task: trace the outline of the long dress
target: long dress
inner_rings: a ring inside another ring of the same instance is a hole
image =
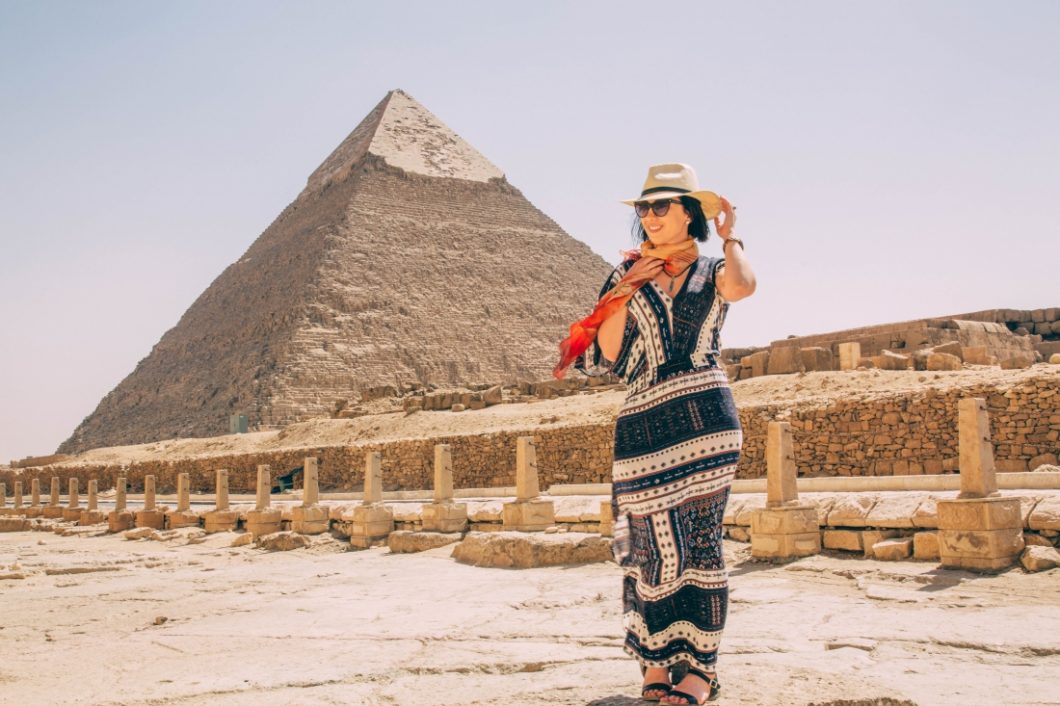
[[[624,336],[615,362],[605,360],[596,342],[575,363],[575,368],[594,376],[610,371],[627,383],[627,395],[616,420],[611,502],[615,520],[613,546],[616,561],[623,569],[623,649],[646,667],[661,667],[687,662],[690,667],[713,672],[728,609],[728,579],[722,551],[722,519],[742,444],[742,430],[727,375],[719,365],[720,331],[729,305],[715,289],[714,279],[725,258],[699,257],[673,299],[652,280],[640,287],[629,301]],[[610,290],[634,263],[630,259],[616,267],[599,293]]]

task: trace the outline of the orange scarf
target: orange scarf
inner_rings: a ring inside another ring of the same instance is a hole
[[[552,372],[555,378],[562,379],[568,367],[587,350],[597,336],[600,325],[623,307],[638,289],[655,276],[642,274],[631,276],[628,272],[613,288],[602,296],[591,313],[583,319],[571,324],[568,337],[560,343],[560,360]],[[679,243],[656,246],[648,240],[641,244],[640,250],[626,253],[628,259],[636,260],[642,257],[653,257],[664,260],[663,270],[672,277],[680,276],[698,257],[698,249],[695,239],[689,238]]]

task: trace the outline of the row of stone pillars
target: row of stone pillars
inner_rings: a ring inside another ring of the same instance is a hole
[[[1015,563],[1024,547],[1019,497],[1001,497],[998,489],[985,400],[981,398],[964,398],[958,405],[960,491],[956,499],[937,501],[938,534],[940,562],[944,567],[989,570],[1002,569]],[[752,514],[751,529],[752,556],[765,559],[788,559],[819,553],[821,548],[817,511],[814,505],[799,503],[791,426],[786,422],[769,422],[767,441],[767,507]]]
[[[189,475],[181,472],[178,476],[177,509],[171,511],[157,506],[155,476],[144,476],[144,506],[134,512],[127,508],[124,476],[117,479],[115,509],[105,515],[96,509],[96,480],[89,481],[89,502],[87,510],[79,507],[78,479],[70,479],[69,504],[63,508],[59,503],[59,478],[52,478],[50,504],[41,507],[39,479],[32,479],[32,505],[23,509],[21,480],[15,483],[15,512],[30,517],[60,518],[86,524],[96,524],[106,521],[112,533],[139,527],[158,529],[199,526],[200,515],[190,510]],[[555,525],[554,503],[540,498],[536,451],[532,437],[518,437],[516,453],[516,499],[503,505],[503,527],[510,530],[541,531]],[[342,519],[349,530],[352,545],[364,548],[384,541],[394,529],[393,511],[382,502],[381,453],[371,451],[366,458],[364,500]],[[450,444],[438,444],[434,452],[434,500],[422,507],[422,530],[444,533],[463,532],[468,528],[467,504],[454,502],[453,464]],[[330,528],[329,508],[319,505],[318,460],[310,456],[303,463],[303,503],[292,510],[291,530],[305,534],[321,534]],[[280,509],[271,507],[271,476],[268,466],[260,465],[257,469],[255,509],[246,513],[246,530],[256,536],[279,531],[282,523]],[[239,514],[229,508],[228,471],[219,469],[216,473],[216,506],[202,517],[203,527],[210,533],[237,529]],[[602,502],[604,533],[609,534],[610,502]],[[6,501],[4,485],[0,484],[0,509]]]

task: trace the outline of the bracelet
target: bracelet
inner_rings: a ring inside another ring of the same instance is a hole
[[[726,244],[730,242],[735,242],[739,244],[742,250],[746,250],[743,242],[741,239],[734,237],[730,237],[723,239],[723,251]]]

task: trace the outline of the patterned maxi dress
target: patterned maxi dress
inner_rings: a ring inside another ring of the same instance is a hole
[[[621,347],[614,362],[605,360],[596,342],[575,363],[575,368],[593,376],[609,371],[627,382],[627,395],[616,421],[613,470],[614,555],[623,572],[623,604],[624,650],[645,666],[669,666],[684,661],[701,670],[713,672],[728,607],[728,584],[722,549],[722,519],[742,444],[742,430],[726,373],[719,363],[720,331],[729,305],[714,288],[714,278],[725,258],[699,257],[673,299],[652,280],[640,287],[627,304],[628,314]],[[600,296],[613,287],[634,263],[630,259],[617,266],[601,290]]]

